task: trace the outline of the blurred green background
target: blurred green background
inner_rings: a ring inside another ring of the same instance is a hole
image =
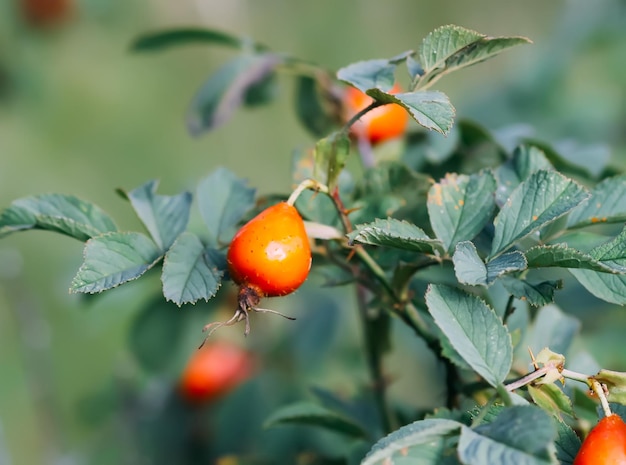
[[[361,59],[388,57],[417,46],[422,37],[439,25],[453,23],[491,35],[525,35],[535,42],[444,80],[437,87],[449,94],[460,118],[474,118],[492,130],[528,131],[552,144],[569,147],[588,166],[610,152],[612,163],[623,167],[626,153],[626,3],[620,0],[527,1],[523,2],[430,0],[288,2],[284,0],[249,1],[187,0],[76,0],[67,19],[43,28],[24,20],[18,0],[0,2],[0,208],[19,197],[46,192],[70,193],[94,202],[112,214],[122,229],[140,228],[128,205],[113,192],[118,186],[129,190],[153,178],[161,179],[160,192],[171,195],[190,188],[217,166],[227,166],[263,193],[290,191],[291,151],[311,143],[311,138],[299,125],[292,110],[293,81],[281,75],[281,95],[271,106],[237,112],[231,123],[195,140],[186,131],[183,118],[190,99],[205,78],[233,53],[225,49],[194,45],[157,54],[131,54],[128,46],[137,35],[155,29],[193,25],[211,27],[254,38],[276,50],[285,51],[333,69]],[[136,315],[148,304],[159,283],[156,275],[87,301],[66,291],[81,261],[82,243],[46,232],[28,232],[0,240],[0,464],[154,463],[135,443],[138,429],[150,437],[152,420],[144,412],[157,409],[190,352],[201,341],[200,327],[213,316],[204,308],[169,309],[190,315],[175,361],[155,376],[141,369],[128,347],[128,335]],[[268,405],[251,411],[240,440],[253,439],[271,404],[299,398],[299,390],[270,397],[271,386],[278,382],[304,390],[310,382],[350,394],[355,384],[366,382],[352,302],[341,289],[319,292],[314,275],[305,290],[273,306],[288,312],[297,305],[306,323],[319,322],[327,334],[327,341],[303,340],[288,362],[280,356],[294,341],[281,332],[284,321],[263,322],[263,327],[244,342],[238,329],[226,330],[227,335],[260,353],[267,369],[214,413],[225,426],[233,416],[235,398],[269,395]],[[576,304],[582,319],[594,312],[584,331],[591,351],[606,368],[626,370],[622,339],[623,313],[586,295],[563,300],[562,305]],[[437,404],[437,398],[419,398],[419,371],[431,369],[426,359],[393,388],[413,407],[424,408]],[[300,356],[296,372],[283,369]],[[317,300],[317,306],[308,311],[304,300]],[[319,441],[332,448],[332,440],[322,437]],[[322,324],[308,314],[325,318]],[[168,347],[167,336],[159,343]]]

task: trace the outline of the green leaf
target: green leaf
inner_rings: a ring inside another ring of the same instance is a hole
[[[626,196],[626,174],[605,179],[594,188],[591,192],[591,196],[571,212],[568,218],[567,225],[570,229],[600,223],[623,223],[626,219],[626,202],[623,201]]]
[[[111,232],[89,239],[86,243],[84,253],[84,260],[72,282],[70,292],[81,293],[97,293],[117,286],[124,283],[138,278],[155,264],[161,257],[161,252],[151,239],[141,233],[127,232]]]
[[[474,244],[469,241],[464,241],[457,244],[453,258],[455,273],[458,281],[463,284],[489,286],[499,277],[508,273],[525,270],[527,265],[524,255],[518,251],[507,253],[497,257],[485,264],[480,257]]]
[[[235,57],[212,75],[208,79],[193,98],[188,112],[187,121],[187,128],[193,136],[197,136],[206,131],[212,130],[227,122],[239,106],[245,102],[247,92],[256,85],[266,80],[283,60],[279,55],[269,53],[261,54],[242,54]]]
[[[309,402],[300,402],[282,408],[275,412],[265,421],[264,426],[266,428],[274,427],[279,425],[292,424],[315,426],[346,435],[355,438],[366,438],[367,434],[362,427],[351,420],[337,413],[319,405]]]
[[[626,226],[620,234],[610,241],[595,247],[589,252],[595,259],[617,271],[624,273],[626,272]]]
[[[392,103],[397,103],[404,107],[418,124],[429,130],[434,130],[442,134],[447,135],[452,128],[456,111],[446,94],[436,91],[417,91],[415,92],[401,93],[390,95]],[[373,95],[369,91],[368,95]]]
[[[296,84],[296,113],[300,121],[309,132],[318,138],[322,138],[331,132],[338,124],[340,115],[339,115],[341,103],[329,88],[331,84],[326,82],[328,80],[326,76],[321,76],[317,78],[306,76],[298,76]]]
[[[371,89],[379,89],[385,92],[391,90],[395,82],[395,72],[396,64],[392,63],[386,59],[374,59],[351,64],[338,70],[337,75],[338,79],[355,87],[363,92],[366,92]]]
[[[511,338],[506,327],[492,309],[478,297],[449,286],[430,284],[426,293],[426,304],[437,325],[447,337],[452,345],[461,357],[481,376],[491,385],[495,387],[501,383],[508,374],[512,363],[512,347]]]
[[[555,171],[538,170],[515,189],[497,216],[494,221],[495,231],[492,246],[491,257],[496,256],[511,247],[517,241],[529,235],[565,214],[582,202],[588,195],[587,191],[577,183]]]
[[[140,36],[133,41],[131,45],[131,50],[136,52],[157,51],[171,47],[198,44],[210,44],[223,45],[238,48],[251,45],[251,40],[240,38],[226,33],[212,29],[200,28],[177,28],[147,33]],[[258,48],[262,47],[257,44],[254,45]]]
[[[184,335],[185,319],[176,306],[166,302],[160,295],[157,299],[152,299],[142,307],[132,322],[130,329],[128,342],[131,352],[143,369],[152,373],[163,373],[175,359],[177,346],[182,342]]]
[[[441,464],[446,446],[450,439],[457,436],[462,424],[452,420],[434,418],[414,422],[399,429],[377,442],[363,460],[360,465],[397,465],[406,464],[435,465]]]
[[[0,215],[0,238],[17,231],[32,229],[39,229],[53,231],[84,241],[94,236],[108,232],[116,231],[117,227],[112,219],[102,210],[98,206],[69,195],[53,194],[47,194],[22,198],[14,201]]]
[[[418,51],[419,55],[419,59],[425,73],[431,72],[435,69],[446,67],[446,61],[469,45],[485,37],[484,35],[477,32],[453,25],[447,25],[438,28],[431,32],[424,38]]]
[[[522,145],[514,150],[512,158],[498,167],[495,171],[495,176],[498,182],[498,188],[496,192],[496,197],[498,205],[504,205],[513,191],[519,184],[527,179],[533,173],[540,170],[552,170],[553,168],[542,150],[537,147],[530,145]]]
[[[163,293],[166,299],[171,301],[180,306],[185,303],[194,303],[201,299],[208,300],[214,296],[220,286],[223,272],[215,261],[211,251],[206,249],[198,237],[191,233],[182,233],[165,255],[162,274]]]
[[[575,414],[573,409],[571,399],[555,384],[552,383],[548,384],[540,384],[536,386],[528,385],[528,391],[534,402],[545,411],[551,413],[562,420],[562,415],[564,414],[574,418]]]
[[[604,273],[620,273],[621,267],[614,268],[596,259],[589,254],[580,251],[570,247],[565,244],[557,244],[553,245],[541,245],[530,248],[525,254],[529,268],[539,268],[552,267],[571,268],[592,270]]]
[[[483,228],[491,218],[495,207],[494,194],[496,187],[495,180],[491,174],[485,171],[471,176],[454,174],[448,174],[442,180],[431,187],[428,196],[427,204],[431,225],[438,239],[442,241],[445,249],[449,252],[453,251],[457,243],[473,239]]]
[[[224,235],[231,232],[232,228],[239,222],[244,214],[254,206],[254,202],[256,190],[247,186],[246,180],[239,178],[230,170],[220,167],[199,182],[196,194],[200,211],[202,218],[208,229],[209,235],[209,245],[214,246],[220,245],[220,241],[225,240]]]
[[[331,192],[337,184],[339,176],[345,165],[350,152],[350,140],[347,134],[342,131],[337,131],[322,139],[317,142],[315,148],[315,166],[314,175],[315,179],[327,185]]]
[[[595,296],[608,302],[624,305],[626,304],[626,274],[614,275],[589,270],[575,269],[569,270],[584,287]],[[605,265],[609,266],[616,271],[623,273],[626,266],[626,228],[624,228],[620,234],[614,239],[591,250],[589,254],[595,259]]]
[[[458,447],[459,457],[464,464],[473,465],[508,465],[512,464],[521,465],[542,465],[557,464],[554,454],[552,442],[556,435],[554,424],[549,415],[539,408],[532,406],[516,406],[509,408],[503,409],[493,422],[479,426],[473,429],[463,426]]]
[[[468,241],[464,241],[457,244],[452,258],[456,277],[460,284],[477,285],[487,285],[487,269],[485,264],[478,254],[476,248],[472,242]]]
[[[452,25],[447,25],[436,29],[425,37],[419,49],[420,62],[425,71],[424,76],[440,75],[484,61],[514,46],[532,42],[524,37],[503,37],[493,38],[471,30]],[[429,81],[433,80],[432,76]]]
[[[188,191],[175,196],[164,196],[156,194],[159,181],[153,180],[125,194],[132,205],[137,215],[141,220],[157,245],[162,251],[166,251],[178,236],[186,229],[189,219],[192,196]]]
[[[377,219],[372,223],[357,225],[355,230],[348,234],[349,241],[358,243],[390,247],[422,253],[431,254],[437,254],[443,252],[440,241],[429,237],[422,229],[408,222],[398,220],[391,218],[385,220],[381,219]]]
[[[577,453],[581,445],[581,440],[574,430],[569,426],[561,421],[557,421],[557,437],[555,441],[556,453],[556,457],[560,464],[561,465],[573,465]]]
[[[534,307],[541,307],[549,304],[554,301],[554,294],[556,290],[561,289],[563,284],[561,280],[553,281],[544,281],[537,283],[531,283],[526,280],[519,279],[509,276],[502,276],[501,281],[506,290],[516,298],[527,302]]]
[[[626,305],[626,275],[612,275],[604,273],[599,273],[594,271],[570,269],[569,270],[578,281],[582,285],[593,295],[607,302],[622,305]]]

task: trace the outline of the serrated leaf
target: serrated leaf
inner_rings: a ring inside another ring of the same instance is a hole
[[[553,169],[544,152],[539,148],[532,145],[523,145],[518,147],[514,150],[512,158],[503,164],[495,170],[495,176],[498,182],[498,187],[496,193],[496,198],[498,205],[503,206],[514,189],[522,182],[528,178],[531,174],[539,170],[549,170]]]
[[[578,281],[582,285],[593,295],[607,302],[622,305],[626,305],[626,275],[614,275],[592,271],[579,269],[571,269],[569,270]]]
[[[615,238],[603,244],[601,244],[595,247],[590,251],[590,255],[600,262],[621,273],[626,272],[626,227]]]
[[[533,247],[524,252],[530,268],[539,268],[552,267],[571,268],[592,270],[604,273],[618,273],[620,270],[603,263],[596,259],[590,255],[570,247],[565,244],[557,244],[553,245],[542,245]]]
[[[142,35],[135,39],[131,45],[131,50],[136,52],[153,51],[159,51],[170,47],[194,44],[214,44],[240,48],[246,45],[250,45],[251,41],[244,39],[219,31],[213,29],[199,28],[177,28],[147,33]]]
[[[504,380],[510,369],[512,361],[512,347],[511,338],[506,327],[492,309],[478,297],[448,286],[431,284],[426,293],[426,301],[429,311],[433,317],[437,326],[441,329],[460,356],[481,376],[491,385],[496,387]]]
[[[418,51],[420,62],[425,72],[430,72],[434,69],[444,67],[448,59],[461,50],[471,44],[485,37],[484,35],[475,31],[452,25],[447,25],[438,28],[431,32],[424,38]]]
[[[575,269],[569,270],[584,287],[595,296],[608,302],[624,305],[626,304],[626,274],[614,275],[589,270]],[[616,238],[591,250],[589,254],[595,259],[611,268],[623,273],[626,266],[626,227]]]
[[[600,223],[621,223],[626,221],[626,202],[623,201],[626,196],[626,174],[605,179],[601,182],[592,190],[589,198],[583,202],[571,212],[568,218],[567,225],[570,229]]]
[[[447,135],[452,128],[456,111],[446,94],[436,91],[414,91],[416,92],[401,93],[393,94],[393,103],[397,103],[404,107],[418,124],[429,130],[434,130],[442,134]]]
[[[117,286],[124,283],[138,278],[155,264],[161,257],[161,252],[151,239],[141,233],[127,232],[111,232],[89,239],[86,243],[84,251],[84,260],[72,282],[70,292],[83,293],[97,293]]]
[[[240,54],[228,62],[212,75],[208,79],[193,98],[187,116],[187,127],[192,136],[197,136],[204,132],[215,129],[229,120],[235,111],[245,100],[246,94],[249,89],[268,78],[283,60],[280,56],[270,53],[260,54]]]
[[[495,207],[494,194],[496,187],[495,180],[489,172],[470,175],[447,174],[442,180],[431,187],[428,193],[427,205],[431,225],[438,239],[442,241],[445,249],[449,252],[453,250],[457,243],[473,239],[491,218]]]
[[[492,257],[508,249],[517,241],[529,235],[565,214],[578,205],[588,196],[587,191],[580,185],[555,171],[538,170],[515,189],[494,220],[495,230],[491,253]]]
[[[508,276],[502,276],[500,280],[507,291],[516,298],[527,302],[534,307],[541,307],[549,304],[554,301],[554,294],[556,290],[561,289],[563,284],[561,280],[553,281],[545,281],[534,283]]]
[[[308,402],[300,402],[282,408],[275,412],[265,421],[264,426],[266,428],[274,427],[279,425],[292,424],[315,426],[356,438],[366,438],[367,434],[362,427],[351,420],[333,411],[314,403]]]
[[[166,251],[178,236],[186,229],[189,219],[192,198],[191,193],[187,192],[174,196],[165,196],[156,194],[159,181],[153,180],[125,194],[132,205],[136,213],[161,251]]]
[[[532,42],[524,37],[490,37],[468,29],[452,25],[447,25],[436,29],[425,37],[419,49],[420,62],[424,69],[424,76],[431,76],[428,80],[432,82],[435,76],[440,75],[484,61],[514,46]]]
[[[375,59],[354,63],[342,68],[337,71],[337,77],[339,80],[349,84],[364,92],[370,89],[376,88],[386,92],[392,89],[395,82],[395,72],[396,64],[392,63],[387,59]]]
[[[161,279],[163,286],[163,293],[166,299],[171,301],[180,306],[186,303],[194,303],[201,299],[208,300],[213,297],[220,287],[223,271],[216,262],[210,250],[206,249],[198,237],[191,233],[182,233],[165,255]]]
[[[541,384],[536,386],[528,385],[528,391],[534,402],[545,411],[550,412],[558,418],[562,420],[562,415],[564,414],[574,418],[575,416],[572,405],[571,399],[555,384],[549,383],[551,384]]]
[[[573,465],[574,460],[581,445],[581,440],[574,430],[566,424],[560,421],[557,421],[557,437],[555,441],[556,453],[556,457],[560,465]]]
[[[348,157],[350,153],[350,140],[347,134],[342,131],[337,131],[324,138],[319,140],[316,144],[314,153],[315,163],[314,178],[327,185],[331,192],[336,185],[340,174],[345,166]]]
[[[524,254],[518,251],[514,251],[503,254],[487,262],[487,283],[489,284],[493,283],[496,279],[508,273],[522,271],[527,268],[527,262]]]
[[[487,269],[485,264],[478,254],[477,250],[473,243],[469,241],[465,241],[457,243],[452,259],[457,280],[462,284],[475,285],[487,285]]]
[[[555,427],[551,418],[542,410],[533,406],[516,406],[509,408],[503,409],[493,422],[481,425],[473,429],[463,426],[458,447],[459,457],[464,464],[473,465],[507,465],[511,464],[522,465],[542,465],[557,464],[553,451],[552,441],[556,435]]]
[[[455,273],[458,281],[463,284],[489,286],[499,277],[505,274],[526,269],[527,265],[524,255],[519,251],[503,254],[490,261],[485,264],[480,257],[474,244],[469,241],[464,241],[457,244],[453,258]]]
[[[128,343],[131,352],[141,367],[149,373],[164,373],[176,356],[176,349],[184,337],[185,319],[176,306],[165,301],[161,295],[157,299],[152,299],[140,309],[138,314],[133,318],[128,337]]]
[[[385,220],[381,219],[377,219],[372,223],[360,225],[356,226],[355,230],[348,234],[349,241],[357,243],[390,247],[422,253],[432,254],[442,252],[440,240],[430,238],[422,229],[408,222],[398,220],[391,218]]]
[[[22,198],[14,201],[0,215],[0,238],[17,231],[32,229],[38,229],[54,231],[84,241],[103,233],[116,231],[117,227],[113,220],[101,209],[93,204],[69,195],[55,194],[40,195]]]
[[[441,463],[447,440],[457,435],[462,424],[452,420],[444,419],[426,419],[404,426],[377,442],[363,460],[360,465],[399,465],[405,463],[413,463],[427,465],[436,465]]]
[[[208,229],[209,237],[209,245],[214,246],[220,245],[220,241],[225,240],[224,235],[229,233],[247,211],[253,207],[256,190],[247,186],[246,180],[239,178],[230,170],[220,167],[199,182],[197,188],[197,198],[201,216]]]

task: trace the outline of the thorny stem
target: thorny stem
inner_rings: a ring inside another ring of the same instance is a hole
[[[517,380],[506,385],[506,390],[511,392],[531,383],[536,380],[542,377],[550,371],[554,369],[555,367],[551,365],[547,365],[532,372]]]
[[[356,245],[353,250],[356,255],[379,283],[394,303],[391,311],[413,330],[425,342],[427,346],[444,366],[446,374],[446,385],[448,393],[447,405],[451,408],[455,405],[455,395],[458,382],[456,369],[449,360],[442,356],[438,339],[431,335],[425,322],[412,302],[408,299],[404,299],[398,296],[381,267],[367,252],[362,246]],[[341,220],[346,233],[352,232],[353,227],[337,188],[335,188],[330,195]]]
[[[609,405],[604,386],[592,376],[587,375],[562,368],[555,364],[547,364],[542,367],[535,370],[516,381],[505,385],[506,391],[511,392],[525,385],[529,384],[542,377],[554,369],[558,369],[562,377],[581,382],[587,384],[599,399],[605,416],[610,416],[612,413]]]

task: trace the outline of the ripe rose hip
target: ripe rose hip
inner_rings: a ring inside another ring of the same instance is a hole
[[[572,465],[626,465],[626,425],[622,419],[617,414],[612,414],[600,420],[596,426],[592,429],[583,442],[581,447]]]
[[[309,241],[302,218],[294,207],[286,202],[281,202],[268,208],[240,228],[232,240],[227,255],[227,266],[232,279],[239,287],[238,308],[231,319],[223,323],[213,323],[206,326],[205,330],[246,320],[245,334],[249,334],[249,324],[248,313],[251,311],[277,313],[276,311],[257,308],[261,298],[283,296],[293,292],[306,280],[310,269],[312,257]]]
[[[180,379],[180,392],[189,402],[203,403],[212,401],[226,394],[251,376],[252,372],[252,357],[249,353],[238,346],[224,341],[217,341],[205,344],[191,356]]]
[[[384,141],[398,137],[405,133],[409,120],[409,116],[406,110],[401,106],[397,104],[386,104],[373,109],[361,117],[351,128],[352,134],[358,138],[366,139],[373,145],[377,144]],[[368,95],[353,87],[348,87],[345,92],[343,100],[345,108],[345,117],[346,121],[371,104],[374,100]],[[395,94],[401,91],[400,87],[396,84],[389,93]]]

